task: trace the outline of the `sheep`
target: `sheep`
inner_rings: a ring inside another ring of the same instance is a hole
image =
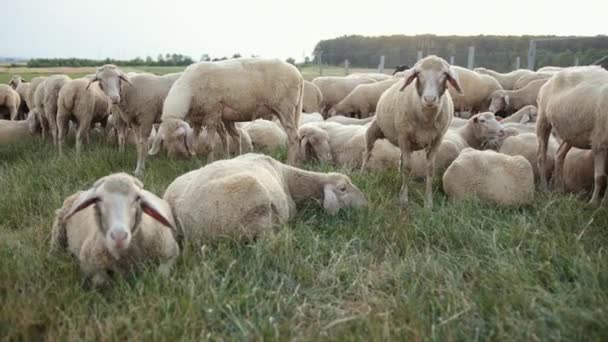
[[[442,178],[444,191],[451,200],[462,200],[470,196],[474,196],[485,202],[500,206],[521,206],[531,204],[534,198],[534,178],[531,164],[523,156],[510,156],[492,151],[480,151],[469,148],[465,148],[458,157],[448,168]]]
[[[151,155],[156,155],[159,151],[161,147],[164,147],[169,157],[187,159],[196,155],[199,144],[198,137],[188,123],[182,120],[176,119],[167,119],[164,122],[166,128],[157,132],[152,143],[148,153]]]
[[[521,89],[522,88],[529,84],[529,83],[534,81],[543,79],[547,79],[553,76],[553,73],[544,73],[534,72],[536,73],[527,74],[521,77],[515,82],[513,86],[513,90]]]
[[[519,155],[524,157],[531,163],[535,181],[540,180],[540,174],[536,160],[536,155],[538,148],[538,143],[536,133],[521,133],[504,139],[500,147],[499,152],[511,156]],[[555,139],[551,138],[549,142],[548,153],[548,161],[545,167],[544,173],[548,176],[553,173],[554,165],[554,160],[555,154],[559,145]]]
[[[458,117],[454,117],[450,123],[449,129],[453,129],[459,128],[467,124],[469,120],[467,119],[462,118]]]
[[[175,81],[180,77],[182,73],[176,73],[159,76],[147,73],[126,75],[122,70],[114,65],[108,64],[97,69],[93,82],[100,82],[103,86],[104,93],[113,101],[118,114],[131,128],[135,133],[137,144],[137,162],[134,174],[138,176],[143,175],[148,151],[148,142],[153,125],[160,122],[164,100]]]
[[[373,78],[365,77],[350,78],[344,77],[322,76],[313,79],[312,83],[316,85],[321,90],[323,98],[320,107],[321,113],[325,117],[327,117],[329,110],[343,99],[351,92],[353,91],[355,87],[361,84],[375,83],[376,82]]]
[[[459,94],[457,90],[452,87],[448,88],[456,110],[460,112],[469,111],[473,113],[487,111],[490,101],[491,94],[496,91],[503,89],[497,80],[490,76],[477,73],[468,69],[456,66],[451,66],[458,78],[463,94]]]
[[[563,174],[564,190],[574,193],[590,193],[593,188],[594,180],[594,158],[593,151],[575,148],[572,148],[568,153],[565,159],[563,169]]]
[[[555,184],[558,189],[563,189],[562,171],[565,158],[569,150],[573,147],[592,150],[594,155],[595,180],[594,188],[590,203],[595,206],[599,205],[606,186],[606,164],[608,149],[608,137],[606,133],[608,126],[608,114],[606,110],[608,106],[608,71],[596,66],[567,68],[556,73],[540,90],[538,102],[537,136],[539,141],[538,158],[539,169],[544,170],[547,160],[548,143],[552,128],[562,140],[556,156],[554,176]],[[541,173],[541,187],[547,188],[547,176]]]
[[[496,90],[491,95],[491,100],[489,110],[494,113],[502,112],[504,111],[508,115],[528,105],[536,105],[538,94],[541,88],[549,79],[539,79],[531,82],[523,88],[516,90]]]
[[[311,82],[304,80],[304,91],[302,109],[302,113],[311,113],[318,112],[321,110],[320,106],[323,100],[323,96],[320,89],[316,85]]]
[[[552,66],[546,66],[537,70],[538,73],[555,73],[560,71],[566,68],[561,67],[553,66]]]
[[[488,75],[496,79],[500,84],[504,90],[513,90],[513,87],[516,81],[523,76],[534,73],[533,71],[525,69],[518,69],[505,74],[499,73],[493,70],[484,68],[475,68],[474,71],[481,74]]]
[[[57,105],[59,92],[63,86],[71,80],[67,75],[54,75],[46,79],[39,87],[37,91],[41,91],[43,88],[42,95],[44,95],[42,108],[38,109],[43,112],[41,114],[47,124],[53,140],[53,144],[57,146]]]
[[[329,215],[334,215],[342,208],[352,207],[361,208],[368,204],[364,195],[351,181],[346,175],[339,173],[321,173],[307,171],[283,164],[272,158],[264,155],[250,153],[228,160],[220,160],[180,176],[171,183],[166,190],[163,197],[170,205],[177,221],[181,223],[186,241],[191,241],[198,244],[215,242],[221,238],[229,238],[237,240],[251,240],[276,225],[284,224],[295,216],[298,204],[311,199],[321,201],[324,209]]]
[[[48,77],[46,77],[38,83],[38,85],[35,90],[33,98],[34,102],[34,108],[33,110],[36,116],[38,122],[40,122],[42,130],[42,137],[45,139],[50,130],[49,124],[46,118],[44,109],[46,88],[44,85]]]
[[[43,77],[39,76],[40,77],[35,77],[31,79],[30,84],[30,86],[26,93],[26,97],[25,100],[30,110],[30,111],[36,108],[35,107],[34,98],[36,90],[38,87],[47,77]]]
[[[21,76],[17,75],[13,75],[9,83],[9,87],[10,86],[19,94],[20,98],[20,106],[18,110],[18,116],[17,116],[20,120],[25,118],[30,111],[28,104],[26,101],[27,95],[29,91],[31,84],[25,81]]]
[[[400,80],[397,78],[391,78],[386,80],[374,83],[362,84],[357,86],[343,99],[330,110],[329,115],[331,117],[339,114],[352,117],[365,118],[369,117],[375,112],[378,101],[383,92]]]
[[[426,149],[426,176],[425,207],[432,207],[432,183],[437,151],[453,117],[454,107],[450,96],[446,89],[448,81],[459,93],[463,93],[456,73],[446,61],[436,56],[429,56],[417,62],[415,66],[408,71],[409,75],[405,78],[402,86],[400,82],[395,84],[382,95],[379,101],[375,119],[369,127],[366,133],[366,140],[365,157],[362,168],[364,170],[375,140],[386,137],[393,144],[399,146],[401,153],[401,164],[402,184],[399,197],[400,204],[405,207],[408,202],[408,191],[407,178],[411,171],[412,152],[421,149]],[[415,81],[414,85],[408,86]]]
[[[106,176],[96,181],[90,189],[78,192],[66,198],[61,208],[57,210],[53,224],[50,251],[52,255],[65,248],[77,258],[86,279],[90,279],[94,288],[106,285],[109,278],[109,271],[125,273],[137,264],[148,262],[159,262],[158,273],[167,277],[179,254],[180,250],[173,234],[176,228],[175,222],[169,206],[166,202],[144,189],[142,182],[123,172]]]
[[[394,72],[391,74],[394,76],[398,73],[403,72],[411,68],[407,65],[403,64],[404,65],[400,65],[396,66]]]
[[[19,94],[10,86],[5,84],[0,84],[0,108],[4,107],[8,116],[7,118],[11,120],[17,120],[18,111],[21,101]],[[0,111],[0,116],[2,113]]]
[[[237,127],[238,128],[234,128],[239,131],[240,143],[234,139],[237,139],[233,136],[229,136],[229,153],[235,155],[239,155],[253,151],[253,146],[251,138],[247,131]],[[204,128],[197,139],[197,143],[195,149],[197,155],[205,156],[210,153],[210,146],[207,142],[211,139],[208,135],[211,133],[208,130]],[[220,136],[216,131],[214,139],[216,144],[220,143]]]
[[[292,65],[278,59],[240,58],[218,62],[201,62],[190,65],[172,86],[164,103],[161,120],[176,119],[184,120],[188,116],[197,137],[204,124],[209,131],[212,138],[216,130],[220,135],[224,152],[226,152],[226,133],[221,122],[247,121],[270,114],[277,115],[288,137],[288,164],[293,165],[298,162],[298,141],[297,130],[301,113],[304,83],[301,73]],[[207,160],[214,160],[215,144],[213,138],[210,142],[211,149]],[[233,129],[234,125],[224,125],[231,135],[238,136],[238,131]],[[167,127],[161,123],[159,130],[160,136]]]
[[[517,112],[509,116],[501,121],[502,124],[511,123],[520,123],[518,124],[532,123],[536,122],[538,113],[537,107],[533,105],[527,105],[518,110]]]
[[[393,78],[391,77],[393,76],[381,73],[352,73],[354,74],[347,75],[346,78],[369,78],[373,79],[377,82],[378,82],[386,80]]]
[[[95,123],[100,122],[104,127],[110,114],[111,106],[110,99],[106,96],[97,83],[91,83],[92,78],[87,77],[70,81],[61,88],[58,98],[57,123],[57,131],[59,152],[63,155],[63,144],[68,127],[68,121],[71,120],[77,122],[78,127],[76,135],[76,153],[80,153],[83,137],[88,143],[90,129]]]
[[[280,148],[286,148],[288,139],[287,135],[279,124],[268,120],[258,119],[251,122],[241,123],[237,124],[237,127],[239,127],[249,135],[254,149],[256,151],[274,151]]]
[[[311,122],[319,122],[324,121],[323,116],[319,113],[316,112],[312,113],[302,113],[300,117],[299,124],[300,125]],[[276,123],[280,124],[280,120]]]
[[[36,116],[30,112],[26,120],[0,120],[0,146],[10,144],[16,142],[21,141],[31,136],[35,135],[37,128]]]
[[[324,121],[329,122],[333,122],[338,123],[344,125],[365,125],[370,122],[375,118],[372,116],[362,119],[360,119],[348,117],[341,115],[330,116],[327,120]]]

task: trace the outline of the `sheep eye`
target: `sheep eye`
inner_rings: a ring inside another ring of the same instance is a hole
[[[346,186],[341,186],[340,188],[339,186],[339,191],[344,192],[346,191]]]

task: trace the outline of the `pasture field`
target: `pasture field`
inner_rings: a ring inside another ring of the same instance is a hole
[[[450,202],[442,192],[440,176],[436,178],[433,211],[422,208],[423,182],[411,180],[411,205],[407,211],[398,208],[399,177],[397,170],[368,174],[310,162],[302,166],[309,170],[346,172],[368,197],[369,209],[343,211],[331,218],[314,201],[303,205],[294,221],[248,245],[228,240],[212,246],[186,245],[170,278],[165,280],[152,269],[114,280],[111,289],[91,290],[84,287],[77,263],[67,253],[53,258],[47,256],[53,214],[66,196],[90,186],[96,179],[113,172],[132,172],[137,155],[131,145],[123,155],[97,135],[78,158],[73,153],[73,139],[68,139],[68,153],[61,158],[49,142],[36,138],[0,148],[0,340],[193,340],[202,338],[216,340],[434,340],[439,341],[468,340],[560,340],[607,341],[608,337],[608,216],[606,209],[594,209],[572,194],[538,193],[534,206],[515,209],[498,209],[474,200]],[[147,189],[161,196],[168,184],[181,174],[204,165],[204,160],[176,160],[158,156],[149,158],[144,182]],[[285,161],[285,151],[276,151],[272,156]],[[9,77],[1,73],[0,82]]]

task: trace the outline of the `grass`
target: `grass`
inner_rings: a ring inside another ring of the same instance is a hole
[[[371,207],[362,211],[348,210],[330,218],[315,202],[304,205],[291,223],[249,245],[227,240],[216,246],[186,246],[170,279],[163,279],[150,269],[114,281],[111,289],[100,291],[84,289],[77,263],[68,254],[50,259],[46,254],[54,211],[71,193],[88,187],[98,178],[113,172],[133,171],[136,155],[133,146],[122,155],[97,137],[78,160],[72,153],[61,158],[46,141],[35,139],[0,148],[0,340],[179,340],[210,339],[327,340],[565,340],[608,341],[608,256],[608,216],[605,209],[594,210],[573,195],[539,193],[533,206],[519,209],[500,209],[475,201],[449,202],[441,191],[440,180],[435,183],[435,207],[431,212],[422,207],[423,183],[412,179],[412,206],[405,212],[396,207],[399,179],[396,171],[365,175],[327,165],[306,164],[305,169],[346,172],[368,197]],[[205,163],[198,160],[180,161],[161,156],[150,158],[144,181],[146,188],[159,195],[174,178]],[[284,150],[273,155],[284,160]]]

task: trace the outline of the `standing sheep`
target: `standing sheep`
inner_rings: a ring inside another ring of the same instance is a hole
[[[20,106],[18,112],[18,119],[24,119],[30,111],[28,105],[29,105],[26,101],[27,97],[31,84],[25,81],[22,77],[18,75],[13,75],[9,83],[9,85],[19,94],[20,98]]]
[[[327,117],[330,109],[337,104],[349,94],[353,91],[355,87],[361,84],[367,84],[377,82],[373,79],[368,77],[360,77],[352,78],[328,76],[322,76],[313,79],[312,83],[316,85],[321,90],[322,96],[322,102],[320,106],[321,113],[325,117]]]
[[[224,151],[227,152],[226,132],[222,128],[224,122],[250,121],[258,117],[274,114],[278,117],[288,136],[288,164],[295,164],[298,160],[298,142],[297,129],[302,107],[303,89],[303,79],[299,71],[292,65],[277,59],[240,58],[218,62],[200,62],[189,66],[171,88],[165,100],[161,118],[163,122],[159,128],[159,136],[167,128],[163,121],[170,119],[184,120],[188,118],[193,125],[195,136],[198,136],[203,125],[208,129],[212,138],[217,131],[220,135]],[[214,161],[215,141],[211,140],[211,150],[208,159]],[[225,125],[231,135],[238,136],[238,131],[229,129],[234,125]]]
[[[67,249],[79,260],[81,269],[87,278],[91,278],[93,287],[105,285],[109,277],[108,271],[125,273],[138,263],[151,262],[161,262],[158,270],[161,275],[168,276],[179,254],[179,247],[174,238],[175,222],[168,204],[153,194],[143,189],[143,183],[131,176],[123,173],[119,173],[100,178],[90,190],[77,192],[66,199],[61,208],[56,211],[51,240],[51,252]]]
[[[0,119],[3,113],[2,108],[4,110],[8,119],[13,120],[17,120],[18,111],[21,101],[19,94],[10,86],[5,84],[0,84]]]
[[[39,87],[40,89],[44,88],[43,95],[42,115],[47,124],[53,140],[53,144],[57,146],[57,106],[60,89],[72,79],[65,75],[54,75],[46,79]]]
[[[29,88],[27,91],[25,100],[30,110],[30,111],[34,109],[35,105],[34,100],[35,92],[38,87],[47,77],[38,76],[40,77],[35,77],[31,79]]]
[[[168,187],[163,197],[170,205],[177,221],[181,223],[186,239],[198,243],[212,243],[223,237],[240,240],[251,240],[276,225],[283,224],[295,216],[297,204],[311,199],[321,201],[326,212],[332,215],[336,214],[341,208],[352,207],[363,207],[367,205],[366,197],[351,181],[348,176],[338,173],[320,173],[307,171],[283,164],[268,156],[250,153],[228,160],[217,161],[197,170],[189,172],[175,179]]]
[[[563,140],[559,148],[556,156],[554,176],[556,186],[561,189],[563,185],[562,171],[565,158],[571,147],[592,150],[594,155],[595,175],[595,182],[593,194],[590,203],[594,205],[599,205],[606,186],[606,164],[608,156],[608,100],[608,71],[598,67],[585,67],[568,68],[558,72],[542,87],[539,94],[538,109],[537,133],[539,142],[538,157],[538,166],[540,170],[544,170],[547,162],[547,154],[549,137],[552,129]],[[547,188],[547,177],[541,173],[541,186]]]
[[[302,113],[311,113],[320,112],[321,108],[321,104],[323,99],[323,96],[320,89],[316,85],[311,82],[304,80],[304,91],[302,109]]]
[[[523,88],[515,90],[496,90],[491,95],[491,100],[489,108],[490,112],[496,113],[504,111],[508,115],[509,115],[519,110],[528,105],[537,105],[537,99],[540,89],[549,79],[539,79],[531,82]]]
[[[401,149],[401,164],[402,184],[399,198],[401,205],[405,206],[408,202],[408,190],[407,179],[411,171],[412,151],[426,149],[426,177],[425,206],[432,207],[432,184],[435,165],[435,158],[437,151],[453,117],[454,108],[450,95],[446,92],[448,83],[460,93],[462,92],[458,77],[455,72],[446,61],[436,56],[429,56],[416,63],[414,67],[408,71],[409,75],[405,77],[403,85],[399,82],[395,84],[384,93],[379,100],[376,117],[368,129],[366,135],[366,151],[362,169],[364,169],[375,141],[385,137],[392,143]]]
[[[475,68],[474,71],[481,74],[488,75],[494,78],[499,82],[503,89],[508,90],[512,90],[516,81],[523,76],[534,73],[533,71],[525,69],[518,69],[505,74],[499,73],[493,70],[484,68]]]
[[[390,78],[390,79],[374,83],[357,85],[351,93],[350,93],[330,110],[329,115],[331,117],[337,115],[343,115],[351,117],[366,118],[372,115],[376,110],[377,104],[381,96],[386,90],[399,81],[399,78]]]
[[[46,118],[44,109],[46,88],[44,85],[48,77],[46,77],[39,82],[34,92],[33,100],[34,105],[33,110],[37,118],[38,122],[40,122],[42,130],[41,134],[43,138],[46,138],[47,134],[50,130],[49,124]]]

